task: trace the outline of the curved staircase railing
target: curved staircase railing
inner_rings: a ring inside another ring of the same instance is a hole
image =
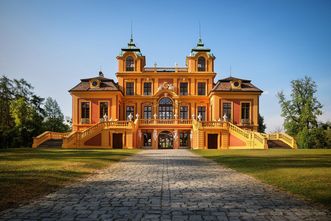
[[[260,146],[266,148],[268,148],[267,140],[279,140],[283,142],[289,146],[293,149],[297,148],[296,140],[291,136],[285,133],[277,133],[267,134],[251,131],[246,130],[239,127],[229,122],[229,132],[240,137],[242,139],[246,141],[247,146],[256,147],[256,146]]]
[[[293,149],[295,149],[297,148],[297,144],[295,139],[291,136],[285,133],[281,133],[277,132],[279,133],[265,134],[265,135],[268,140],[279,140],[283,142],[289,146]]]
[[[68,132],[60,133],[62,132],[57,132],[45,131],[45,132],[41,134],[36,137],[33,137],[33,142],[32,147],[35,148],[37,147],[46,141],[52,139],[63,139],[66,135],[70,134]]]
[[[241,128],[229,122],[228,121],[229,127],[229,131],[234,133],[244,138],[245,139],[249,140],[251,137],[251,133],[248,132],[248,131]]]
[[[229,132],[243,140],[246,144],[246,146],[251,147],[258,147],[266,149],[268,147],[266,138],[260,133],[243,129],[235,125],[230,122],[228,122],[229,126]]]
[[[63,147],[78,147],[84,143],[85,141],[93,136],[97,135],[99,133],[104,129],[109,128],[128,128],[133,127],[133,122],[131,121],[108,121],[104,122],[101,122],[94,125],[90,127],[83,131],[76,131],[71,133],[64,137],[63,142]]]

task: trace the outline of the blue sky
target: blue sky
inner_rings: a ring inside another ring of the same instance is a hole
[[[229,70],[232,65],[232,75],[240,78],[251,79],[253,83],[264,91],[260,103],[260,112],[264,117],[269,131],[279,128],[283,121],[280,115],[280,109],[276,96],[277,91],[284,90],[289,96],[291,80],[301,78],[307,75],[312,77],[318,85],[318,98],[324,106],[322,120],[331,120],[331,77],[331,1],[278,0],[242,1],[143,1],[63,1],[59,0],[37,1],[0,0],[0,73],[12,78],[24,78],[34,86],[37,94],[44,97],[51,96],[57,100],[66,116],[71,116],[71,98],[68,92],[82,78],[95,76],[101,66],[106,77],[114,78],[117,70],[116,56],[127,43],[130,37],[130,24],[132,19],[135,42],[146,56],[147,66],[152,66],[155,62],[160,66],[174,66],[175,62],[181,66],[185,66],[185,58],[196,44],[198,38],[199,22],[201,23],[202,37],[206,46],[210,48],[216,57],[215,70],[218,74],[217,79],[229,76]]]

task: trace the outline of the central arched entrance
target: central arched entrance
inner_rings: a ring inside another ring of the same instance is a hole
[[[159,133],[158,140],[158,148],[161,149],[172,149],[173,147],[173,134],[171,132],[167,131],[163,131]]]
[[[163,97],[165,98],[161,98],[159,102],[159,119],[172,119],[173,117],[173,103],[171,99],[167,97]]]

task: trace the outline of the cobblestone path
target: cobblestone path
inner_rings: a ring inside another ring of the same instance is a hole
[[[8,210],[0,214],[0,220],[84,220],[212,220],[326,220],[331,220],[330,211],[328,211],[311,206],[300,200],[269,187],[250,177],[239,173],[196,155],[187,150],[146,150],[113,165],[88,179],[49,195],[40,200],[16,209]]]

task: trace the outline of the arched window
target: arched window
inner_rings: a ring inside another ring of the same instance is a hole
[[[134,71],[134,59],[130,56],[129,55],[126,59],[126,71]]]
[[[162,119],[172,119],[173,117],[173,104],[171,99],[166,97],[163,97],[159,102],[159,118]]]
[[[198,60],[198,71],[205,71],[206,69],[206,62],[204,57],[199,57]]]

